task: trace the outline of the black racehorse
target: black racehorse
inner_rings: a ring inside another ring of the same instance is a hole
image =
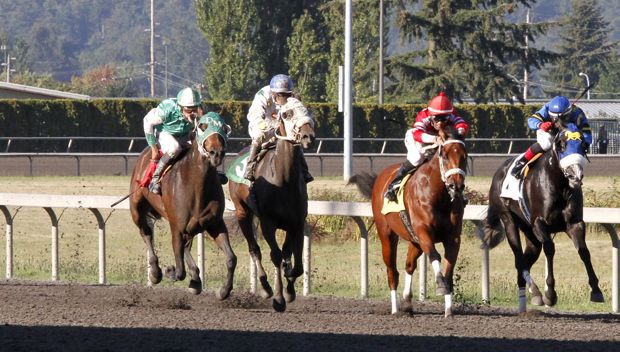
[[[532,296],[532,304],[552,306],[557,302],[553,264],[555,249],[551,234],[559,232],[566,232],[573,242],[586,269],[591,289],[591,302],[603,302],[603,296],[598,284],[598,279],[592,266],[590,254],[585,241],[585,224],[583,220],[583,196],[581,187],[584,167],[586,160],[583,144],[583,136],[572,122],[563,127],[558,121],[556,127],[557,131],[552,148],[529,167],[529,172],[520,183],[521,196],[516,199],[500,196],[508,184],[503,182],[507,178],[513,178],[507,173],[515,158],[507,160],[496,172],[493,178],[489,194],[489,205],[484,231],[485,237],[483,241],[492,248],[501,241],[504,231],[514,255],[519,291],[519,313],[525,312],[526,308],[525,290],[527,285]],[[530,275],[530,270],[539,257],[542,248],[547,259],[547,268],[546,289],[543,296]],[[525,249],[522,249],[519,229],[524,233]]]
[[[256,179],[250,193],[250,187],[241,180],[237,183],[233,170],[229,169],[229,193],[234,204],[239,225],[248,243],[250,254],[256,266],[261,285],[260,294],[265,298],[273,296],[273,308],[277,311],[285,311],[287,302],[292,302],[296,297],[294,282],[303,272],[302,255],[304,230],[308,206],[307,186],[302,171],[303,149],[310,147],[315,139],[314,122],[307,110],[300,101],[290,97],[281,110],[280,126],[275,135],[277,141],[274,148],[267,151],[256,167]],[[275,295],[268,282],[262,263],[262,255],[254,233],[253,220],[255,215],[259,218],[263,236],[270,248],[270,258],[275,267]],[[282,248],[277,244],[276,229],[282,229],[287,231]],[[283,294],[282,271],[288,282],[286,290]]]

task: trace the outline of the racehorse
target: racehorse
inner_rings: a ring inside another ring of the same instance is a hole
[[[399,277],[396,262],[397,246],[400,238],[408,242],[408,249],[406,261],[406,282],[403,292],[403,301],[410,302],[412,297],[411,288],[412,276],[417,264],[417,260],[423,252],[428,256],[434,270],[437,287],[437,295],[445,295],[445,317],[452,316],[453,271],[460,247],[460,239],[465,202],[463,195],[467,161],[467,152],[462,139],[453,138],[451,133],[443,125],[439,131],[442,143],[424,147],[435,151],[431,159],[420,166],[402,188],[404,210],[383,214],[382,210],[386,201],[384,195],[398,168],[398,164],[387,167],[376,176],[365,173],[356,175],[351,178],[350,183],[355,183],[362,194],[371,199],[373,215],[379,237],[381,241],[383,259],[387,269],[388,284],[391,291],[391,314],[397,314],[400,308],[396,293]],[[443,242],[445,273],[441,273],[441,257],[435,247],[435,243]]]
[[[153,245],[153,231],[154,219],[164,218],[169,221],[176,266],[171,266],[166,269],[166,275],[173,281],[184,280],[186,273],[183,260],[185,259],[191,279],[189,286],[190,291],[196,294],[201,293],[202,285],[198,268],[191,255],[193,237],[206,231],[215,241],[226,257],[227,279],[217,294],[221,300],[228,297],[233,287],[233,277],[237,259],[230,245],[227,228],[223,219],[225,204],[224,192],[217,176],[217,168],[221,163],[225,155],[225,149],[230,128],[218,114],[211,112],[202,116],[198,122],[192,144],[161,179],[161,195],[150,193],[147,188],[141,188],[135,180],[141,180],[150,160],[150,152],[148,148],[140,154],[132,174],[130,190],[130,209],[133,221],[138,227],[148,250],[149,274],[149,283],[156,284],[162,280],[162,272]]]
[[[552,306],[557,302],[553,269],[553,260],[555,249],[551,234],[564,231],[572,240],[587,271],[591,288],[591,302],[603,302],[604,298],[598,284],[598,279],[594,271],[585,239],[585,225],[583,219],[583,199],[582,188],[583,168],[586,161],[581,134],[575,125],[571,123],[564,127],[556,123],[559,130],[555,137],[552,148],[529,167],[529,172],[520,185],[522,200],[508,198],[501,190],[510,188],[508,183],[504,183],[504,179],[513,177],[507,173],[516,158],[507,159],[496,172],[493,178],[489,194],[489,206],[484,228],[484,243],[492,248],[503,239],[504,231],[514,255],[519,291],[519,313],[526,312],[526,283],[532,296],[532,304]],[[542,247],[547,259],[546,289],[543,297],[530,274],[530,270],[540,255]],[[522,249],[519,229],[524,233],[525,249]]]
[[[302,254],[304,230],[308,209],[308,199],[306,183],[302,173],[303,149],[309,148],[315,141],[314,122],[307,110],[300,101],[290,97],[281,110],[279,127],[275,131],[275,147],[267,150],[256,166],[256,179],[251,187],[240,179],[237,183],[229,168],[229,193],[236,210],[236,216],[241,230],[248,243],[249,252],[256,266],[260,283],[259,294],[265,298],[273,297],[272,305],[275,310],[281,312],[286,310],[286,303],[294,301],[296,297],[294,282],[303,272]],[[263,236],[270,248],[270,256],[275,269],[275,295],[267,280],[266,274],[262,264],[262,255],[254,233],[253,220],[255,214],[258,218]],[[276,240],[276,229],[281,229],[287,232],[281,249]],[[287,287],[283,297],[282,271],[287,280]],[[294,255],[294,266],[291,260]]]

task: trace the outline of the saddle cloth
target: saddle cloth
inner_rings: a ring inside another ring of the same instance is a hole
[[[244,178],[245,171],[249,157],[249,151],[234,160],[232,164],[227,168],[226,173],[227,177],[234,182],[246,184],[247,186],[251,186],[250,181]]]
[[[523,200],[522,191],[522,179],[526,178],[529,172],[530,165],[543,155],[539,153],[532,158],[526,165],[523,171],[523,177],[521,180],[516,178],[512,175],[512,171],[516,163],[524,154],[519,155],[511,164],[503,181],[502,185],[502,189],[500,195],[501,198],[509,198],[515,200]]]
[[[396,201],[390,201],[384,198],[383,206],[381,212],[383,214],[387,214],[393,212],[399,212],[405,209],[403,198],[405,186],[412,174],[407,174],[400,183],[399,188],[397,192],[397,197]]]

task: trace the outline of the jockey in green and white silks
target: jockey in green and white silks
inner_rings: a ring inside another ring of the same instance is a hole
[[[146,187],[148,183],[147,176],[154,172],[149,185],[149,190],[154,193],[159,194],[160,190],[159,180],[164,169],[181,150],[190,147],[190,133],[194,127],[194,120],[197,119],[201,102],[201,96],[196,90],[186,87],[179,92],[176,98],[170,98],[162,101],[157,107],[150,110],[143,119],[143,124],[146,140],[151,149],[151,162],[143,179],[139,186]]]
[[[250,181],[254,181],[255,177],[254,173],[258,156],[263,144],[273,138],[275,131],[279,126],[280,110],[282,106],[286,104],[287,100],[294,95],[293,90],[294,84],[292,80],[289,76],[282,74],[278,74],[272,78],[269,85],[262,88],[255,94],[247,116],[249,134],[252,139],[252,143],[244,177]],[[304,169],[303,171],[306,182],[310,182],[314,179],[309,172],[304,157],[303,162]]]

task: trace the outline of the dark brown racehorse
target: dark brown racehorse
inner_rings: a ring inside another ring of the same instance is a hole
[[[260,283],[259,294],[265,298],[273,296],[273,308],[280,312],[286,310],[286,303],[294,301],[296,297],[294,282],[303,272],[302,254],[304,230],[307,213],[308,199],[306,183],[302,171],[303,149],[308,148],[314,143],[314,123],[307,110],[297,99],[289,98],[287,104],[282,107],[280,127],[276,132],[277,141],[274,148],[267,151],[256,167],[256,179],[252,187],[252,193],[246,184],[234,182],[232,176],[229,185],[230,196],[234,204],[239,225],[248,243],[249,251],[256,266]],[[275,295],[267,280],[266,274],[262,264],[262,255],[254,233],[253,220],[255,215],[259,218],[263,236],[270,248],[270,257],[275,269]],[[283,229],[286,233],[281,249],[276,240],[276,229]],[[282,271],[287,280],[287,287],[283,297]]]
[[[565,127],[561,126],[552,148],[531,166],[529,174],[522,182],[522,195],[525,200],[525,207],[517,200],[501,197],[504,179],[509,176],[508,171],[515,158],[507,159],[496,172],[493,178],[489,194],[489,206],[484,230],[485,234],[485,243],[492,248],[502,240],[504,231],[514,255],[519,291],[519,313],[526,312],[526,284],[532,296],[531,304],[553,306],[557,301],[553,264],[555,249],[551,233],[566,232],[573,242],[586,269],[591,287],[591,301],[596,302],[604,301],[585,240],[585,224],[583,220],[583,196],[581,187],[585,160],[581,134],[575,125],[569,124]],[[541,248],[547,258],[546,290],[543,296],[530,275],[531,268],[540,256]],[[519,230],[523,231],[525,248],[523,249]]]
[[[218,293],[220,300],[228,297],[233,286],[233,277],[237,259],[229,243],[228,231],[223,219],[225,200],[223,190],[217,176],[217,168],[224,159],[228,127],[220,116],[210,112],[200,119],[192,145],[161,179],[161,196],[149,192],[147,188],[138,189],[130,198],[130,209],[133,221],[138,227],[148,250],[149,274],[149,283],[156,284],[162,280],[162,272],[153,245],[153,220],[163,217],[169,221],[176,266],[169,266],[166,271],[168,277],[173,280],[184,280],[186,273],[184,263],[185,258],[191,279],[189,286],[191,292],[198,294],[202,291],[202,285],[198,268],[191,255],[193,237],[206,231],[215,241],[219,248],[226,254],[227,279]],[[133,171],[130,189],[133,193],[139,186],[136,180],[140,180],[149,162],[150,152],[148,147],[140,156]]]
[[[453,139],[443,127],[438,133],[444,142],[431,146],[437,150],[430,160],[419,167],[405,185],[403,198],[405,211],[382,214],[385,191],[398,170],[399,164],[389,166],[376,176],[368,174],[355,175],[349,182],[356,184],[363,195],[372,199],[372,208],[377,231],[381,241],[383,259],[387,269],[388,282],[391,292],[392,315],[400,310],[396,291],[398,286],[399,278],[396,262],[397,246],[400,238],[408,242],[408,249],[406,261],[406,282],[402,298],[407,302],[411,302],[411,279],[417,264],[417,260],[423,253],[427,255],[433,267],[437,286],[437,294],[445,296],[445,316],[452,316],[452,306],[453,272],[460,246],[460,239],[464,209],[463,193],[467,159],[467,152],[462,139]],[[441,257],[435,247],[435,243],[443,243],[445,273],[441,273]],[[404,215],[408,221],[408,226],[403,219]]]

